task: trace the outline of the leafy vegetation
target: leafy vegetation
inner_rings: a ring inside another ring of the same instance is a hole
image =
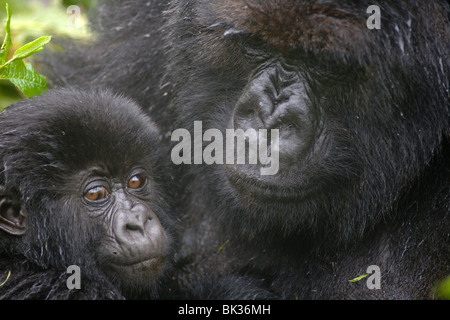
[[[23,64],[23,56],[12,61],[10,61],[14,53],[28,43],[33,42],[34,38],[43,41],[50,39],[42,37],[47,35],[82,39],[90,37],[87,26],[87,13],[89,9],[96,1],[86,0],[0,0],[0,40],[4,35],[2,26],[6,20],[7,14],[4,9],[7,2],[13,14],[13,18],[10,22],[9,39],[11,43],[7,58],[0,60],[0,64],[9,63],[8,71],[4,70],[0,70],[2,79],[8,76],[8,80],[0,80],[0,111],[9,105],[25,97],[36,95],[38,92],[26,90],[23,92],[17,89],[18,85],[33,85],[37,87],[44,86],[45,79],[41,76],[37,76],[38,74],[30,64]],[[33,57],[39,51],[34,51],[32,56],[26,57],[27,62],[32,62],[39,72],[39,65]],[[70,10],[72,5],[79,6],[79,11]],[[17,78],[12,76],[12,72],[19,73]]]
[[[28,98],[42,94],[47,89],[46,80],[42,75],[38,74],[32,65],[23,61],[23,59],[30,57],[30,56],[43,50],[45,45],[50,42],[51,38],[50,36],[43,36],[27,44],[16,50],[10,59],[8,58],[10,55],[10,49],[12,45],[10,23],[11,25],[11,11],[8,4],[6,4],[6,10],[7,14],[5,32],[5,38],[2,46],[0,50],[0,80],[9,80]]]

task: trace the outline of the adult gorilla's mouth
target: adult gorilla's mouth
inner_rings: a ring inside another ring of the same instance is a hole
[[[225,165],[225,174],[229,182],[238,192],[238,194],[255,198],[259,201],[264,199],[274,201],[285,200],[283,201],[298,200],[304,197],[308,193],[308,189],[303,188],[299,185],[290,184],[286,182],[289,179],[284,179],[280,177],[276,177],[271,176],[258,178],[248,175],[245,170],[239,170],[237,165]]]

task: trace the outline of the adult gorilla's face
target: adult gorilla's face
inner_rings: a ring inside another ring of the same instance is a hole
[[[324,3],[320,2],[274,1],[269,2],[233,0],[225,3],[216,2],[206,5],[201,1],[185,8],[183,19],[174,16],[172,23],[179,25],[171,34],[173,39],[179,32],[178,43],[174,44],[173,70],[190,70],[177,79],[178,102],[181,111],[181,125],[187,127],[195,120],[203,120],[203,129],[279,129],[279,168],[277,175],[260,175],[261,165],[228,165],[205,168],[206,174],[210,175],[211,187],[226,208],[233,208],[234,215],[226,215],[246,232],[248,225],[252,224],[252,231],[278,225],[276,229],[286,233],[296,232],[307,227],[336,232],[338,239],[360,233],[391,210],[406,184],[411,182],[432,155],[434,147],[439,145],[447,121],[438,116],[446,113],[446,104],[436,105],[430,101],[444,101],[445,91],[435,80],[423,83],[429,69],[443,77],[439,61],[430,61],[420,35],[412,31],[421,27],[422,21],[411,19],[408,10],[427,10],[438,19],[442,13],[435,9],[384,5],[383,12],[391,18],[383,24],[383,31],[369,30],[366,25],[368,2]],[[184,48],[180,55],[177,48]]]
[[[260,175],[262,164],[241,166],[241,165],[227,166],[227,176],[233,186],[260,199],[295,201],[317,191],[336,187],[336,183],[343,186],[358,178],[361,166],[358,152],[351,141],[351,137],[344,123],[330,119],[332,108],[339,109],[338,102],[334,98],[333,105],[329,105],[330,98],[331,81],[326,85],[322,85],[317,77],[311,80],[311,73],[322,66],[307,65],[299,59],[286,59],[280,56],[266,60],[250,73],[249,80],[242,93],[232,107],[230,125],[232,129],[279,130],[279,142],[269,138],[270,143],[278,143],[278,146],[271,145],[269,149],[279,148],[279,172],[273,175]],[[346,71],[344,67],[340,68],[336,67],[335,76],[339,76],[339,71]],[[334,76],[328,73],[323,78]],[[324,108],[328,108],[329,116]]]

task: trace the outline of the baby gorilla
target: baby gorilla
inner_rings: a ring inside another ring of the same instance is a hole
[[[0,284],[11,270],[10,278],[0,287],[0,299],[91,299],[158,298],[157,290],[170,265],[176,247],[177,223],[166,191],[171,180],[161,160],[166,151],[160,146],[158,129],[135,103],[106,91],[81,91],[65,89],[52,91],[43,96],[17,103],[0,113]],[[70,276],[66,269],[72,265],[78,266],[81,274],[81,289],[68,289],[67,280]]]

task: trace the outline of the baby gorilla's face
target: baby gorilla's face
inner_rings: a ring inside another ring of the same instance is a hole
[[[126,175],[122,177],[114,177],[109,174],[107,169],[96,167],[84,172],[86,178],[82,185],[83,195],[81,203],[86,213],[96,224],[100,225],[103,234],[96,245],[95,252],[97,262],[101,270],[113,279],[117,280],[122,288],[129,289],[137,287],[148,287],[161,277],[170,259],[171,236],[165,231],[155,211],[159,210],[158,205],[154,205],[157,201],[151,193],[156,191],[159,187],[152,177],[149,171],[141,167],[134,168]]]
[[[176,225],[168,195],[165,191],[170,180],[166,175],[165,160],[160,158],[166,153],[158,140],[159,132],[148,117],[133,102],[104,91],[93,91],[57,90],[40,97],[20,102],[0,114],[0,126],[4,134],[0,134],[0,164],[6,164],[0,170],[0,240],[6,239],[10,251],[24,256],[31,262],[47,269],[65,270],[69,265],[78,265],[82,275],[92,280],[105,276],[125,292],[153,292],[153,288],[170,264],[175,246]]]

